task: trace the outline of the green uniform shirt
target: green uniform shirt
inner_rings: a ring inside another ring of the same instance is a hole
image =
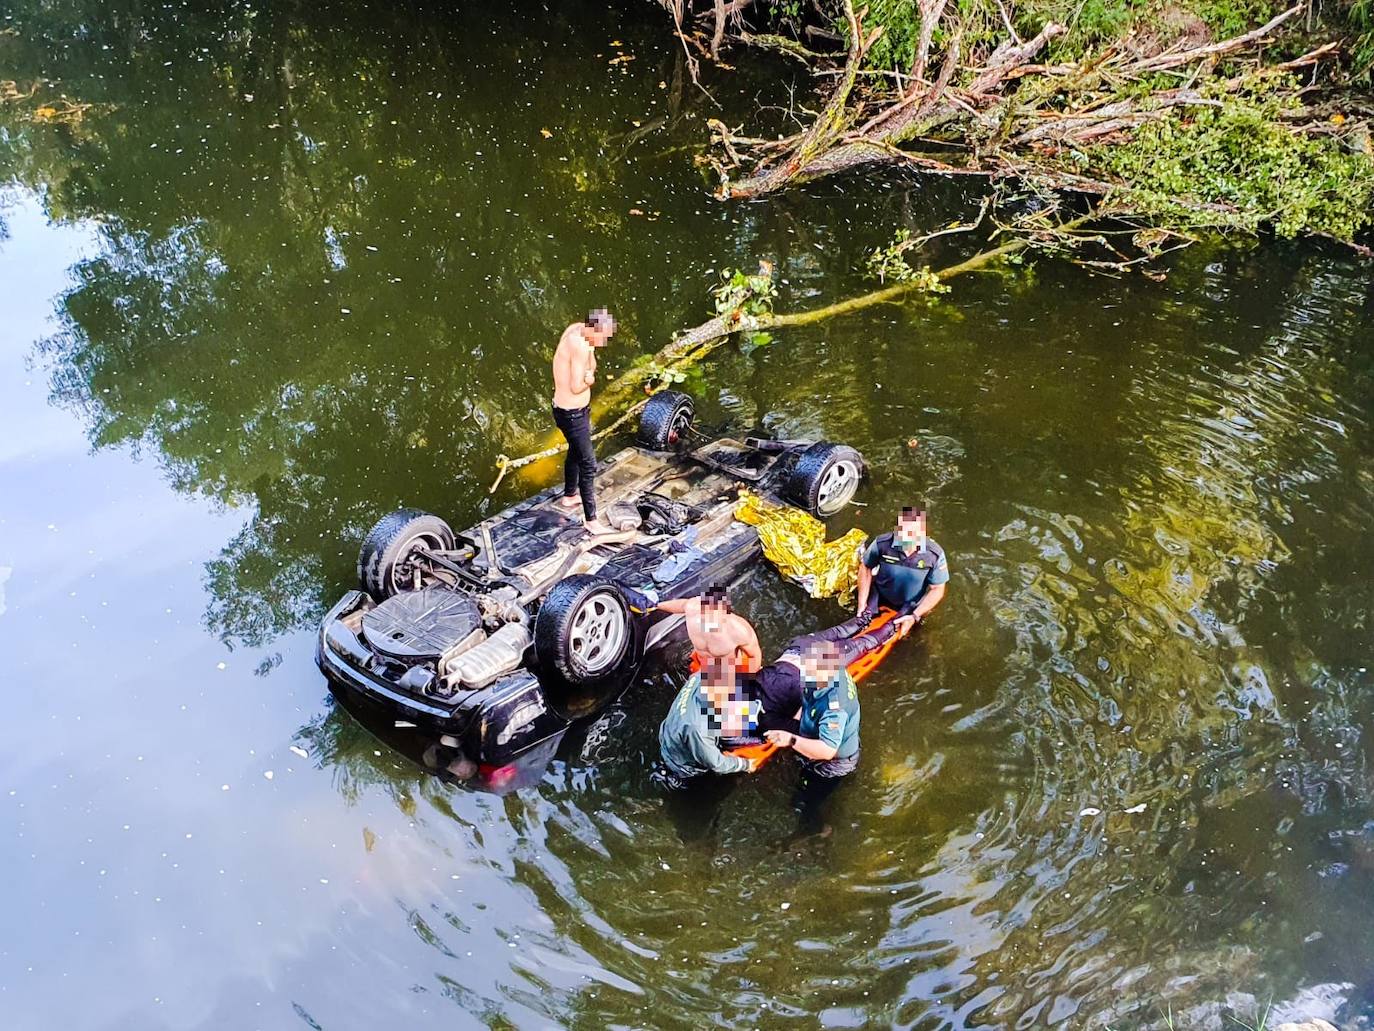
[[[849,672],[843,671],[822,688],[807,680],[803,680],[799,736],[816,739],[836,748],[836,759],[850,758],[859,752],[860,710],[857,687]]]
[[[660,727],[659,740],[663,761],[673,773],[684,779],[707,773],[728,774],[746,772],[750,766],[747,759],[726,755],[719,748],[720,725],[710,703],[702,691],[700,674],[693,674],[677,695]]]

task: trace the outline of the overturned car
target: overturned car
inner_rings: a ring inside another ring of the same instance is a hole
[[[823,518],[838,512],[854,496],[864,473],[863,458],[849,446],[825,442],[721,438],[698,444],[692,399],[666,390],[651,397],[641,416],[636,443],[603,462],[597,477],[598,500],[617,533],[593,537],[557,503],[561,488],[551,488],[456,534],[440,517],[411,508],[383,517],[364,538],[358,561],[359,589],[350,591],[327,613],[318,635],[317,662],[339,696],[352,707],[373,711],[396,727],[418,727],[479,766],[504,764],[601,709],[633,680],[645,657],[682,623],[682,617],[654,610],[653,601],[687,597],[735,579],[761,551],[756,530],[732,517],[742,488],[790,504]]]

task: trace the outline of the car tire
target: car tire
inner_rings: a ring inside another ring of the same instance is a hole
[[[678,391],[665,390],[656,393],[649,399],[641,413],[637,441],[644,448],[657,451],[667,451],[675,449],[685,438],[693,423],[695,414],[694,400],[688,395]]]
[[[544,598],[535,621],[534,646],[543,674],[545,701],[554,712],[571,720],[590,715],[622,691],[633,671],[639,650],[638,630],[625,593],[614,581],[590,574],[575,574],[557,582]]]
[[[453,550],[456,542],[455,534],[444,520],[425,511],[414,509],[401,509],[385,516],[374,525],[363,541],[358,558],[358,577],[361,589],[379,603],[403,589],[401,577],[408,569],[407,560],[418,544],[437,550]]]
[[[856,493],[864,472],[864,465],[861,455],[850,446],[819,441],[807,448],[798,458],[785,484],[784,493],[787,498],[813,515],[823,519],[833,515],[846,505]]]

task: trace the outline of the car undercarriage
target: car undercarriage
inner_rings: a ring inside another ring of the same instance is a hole
[[[761,553],[756,531],[733,517],[742,488],[826,517],[849,503],[864,472],[862,456],[844,445],[821,442],[722,438],[689,448],[694,410],[689,396],[665,391],[651,399],[641,420],[638,443],[608,458],[597,472],[597,496],[614,533],[593,536],[558,502],[562,490],[552,487],[456,534],[440,517],[410,508],[387,514],[366,536],[359,555],[359,589],[350,591],[330,610],[321,627],[316,658],[341,699],[398,727],[427,731],[477,764],[499,764],[600,710],[629,684],[645,659],[682,621],[653,607],[657,601],[698,595],[709,587],[729,585]]]

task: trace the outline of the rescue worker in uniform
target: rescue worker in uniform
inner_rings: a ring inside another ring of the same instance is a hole
[[[926,509],[906,507],[901,510],[895,530],[875,537],[866,547],[859,560],[856,616],[841,628],[854,623],[859,631],[876,615],[880,603],[896,610],[899,616],[893,620],[898,634],[904,636],[938,606],[945,596],[949,575],[947,558],[943,549],[927,536]]]
[[[654,778],[665,787],[675,790],[685,788],[705,775],[755,772],[758,763],[748,759],[725,754],[720,747],[720,737],[737,737],[754,733],[757,726],[758,703],[747,698],[735,682],[733,667],[727,667],[724,680],[704,680],[704,673],[693,673],[674,700],[660,726],[659,739],[663,765]]]
[[[789,748],[797,753],[803,768],[803,777],[795,803],[805,819],[815,819],[820,805],[838,786],[840,779],[857,768],[860,752],[860,707],[857,686],[842,662],[840,652],[833,641],[813,640],[806,644],[801,659],[803,685],[797,731],[775,729],[764,732],[766,739],[780,748]]]
[[[845,623],[791,639],[778,658],[751,674],[744,674],[741,678],[749,695],[760,703],[759,722],[766,729],[796,730],[797,724],[796,714],[802,699],[804,678],[804,656],[812,644],[822,642],[831,644],[839,667],[844,668],[885,643],[897,632],[891,621],[870,632],[854,633],[855,618]]]

